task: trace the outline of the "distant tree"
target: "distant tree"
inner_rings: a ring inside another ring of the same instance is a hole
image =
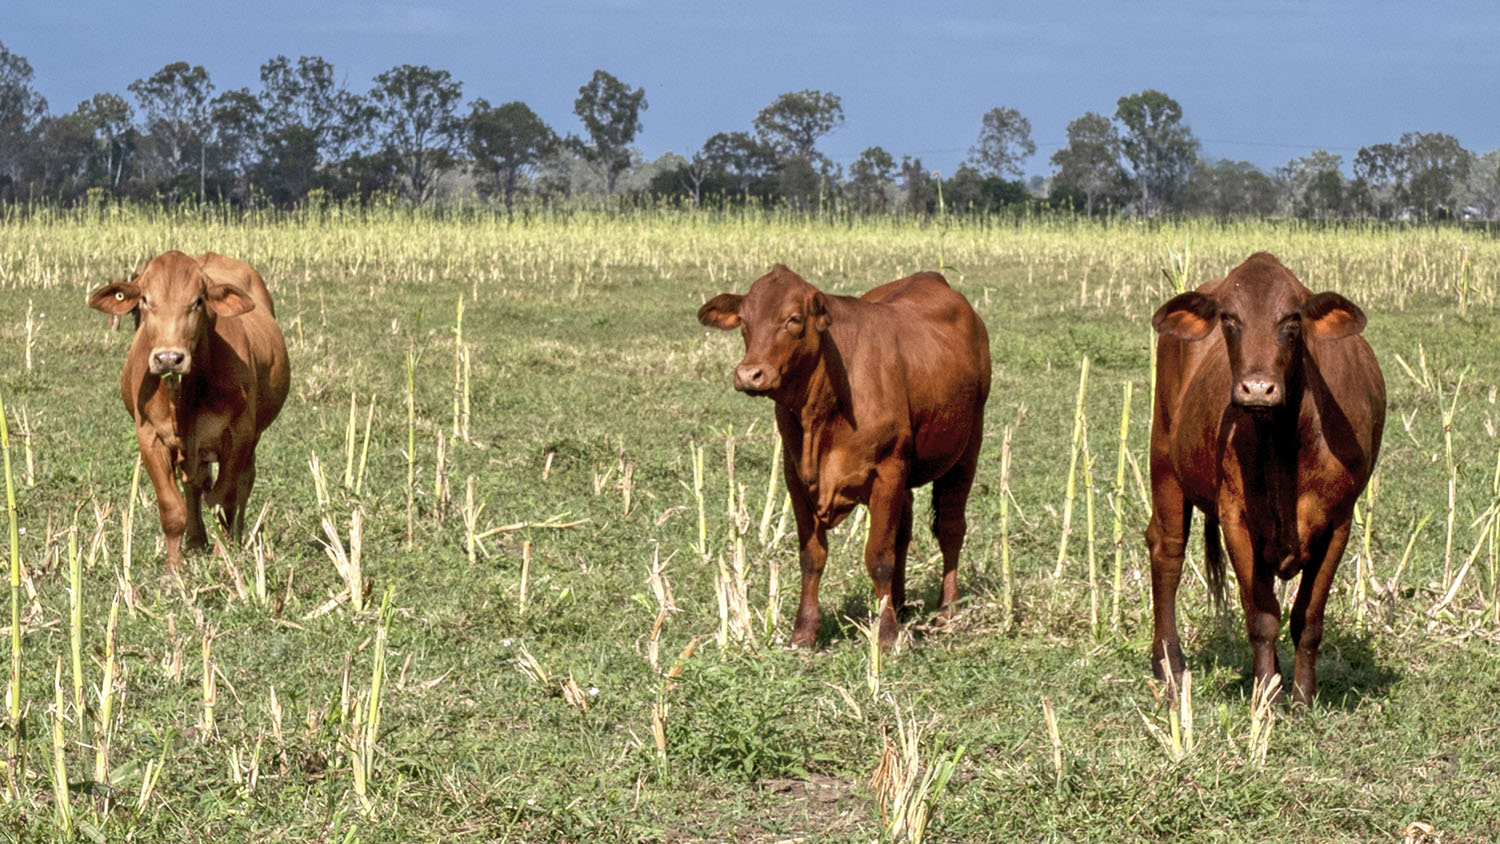
[[[136,97],[150,140],[156,179],[171,181],[186,173],[190,154],[197,152],[199,197],[205,192],[207,171],[207,146],[211,129],[211,99],[214,88],[204,67],[181,61],[168,64],[149,77],[131,82],[127,87]]]
[[[1495,149],[1477,158],[1470,170],[1469,177],[1461,194],[1461,200],[1465,206],[1472,207],[1482,219],[1493,220],[1500,219],[1500,149]]]
[[[1092,112],[1087,112],[1067,125],[1068,144],[1054,153],[1050,162],[1059,168],[1054,180],[1055,186],[1078,191],[1084,196],[1084,212],[1091,215],[1099,201],[1119,197],[1127,179],[1119,161],[1122,153],[1120,136],[1108,117]]]
[[[0,42],[0,194],[5,194],[7,184],[20,181],[23,153],[30,145],[33,132],[47,111],[47,101],[32,87],[34,71],[25,58],[10,51]]]
[[[335,161],[358,139],[353,136],[361,127],[357,118],[361,109],[368,107],[359,96],[335,81],[334,67],[319,56],[299,56],[295,66],[284,56],[279,55],[262,64],[260,71],[262,90],[260,97],[266,113],[268,135],[293,127],[308,129],[315,134],[321,158]]]
[[[1383,219],[1394,217],[1408,202],[1405,185],[1407,168],[1404,150],[1396,144],[1382,143],[1359,148],[1353,163],[1353,169],[1356,179],[1355,192],[1363,199],[1364,211]]]
[[[30,192],[64,201],[70,200],[88,186],[89,165],[93,151],[93,132],[86,120],[77,113],[58,116],[44,115],[37,124],[32,134],[34,139],[22,152],[23,169]]]
[[[1307,186],[1303,194],[1301,208],[1305,215],[1319,219],[1328,219],[1342,215],[1345,207],[1345,180],[1338,170],[1321,170]]]
[[[1210,162],[1198,159],[1181,196],[1180,207],[1185,211],[1222,218],[1241,217],[1264,217],[1273,214],[1277,209],[1281,189],[1276,180],[1249,162],[1221,160]]]
[[[1463,148],[1454,136],[1444,133],[1404,133],[1399,143],[1404,155],[1407,197],[1425,219],[1433,219],[1442,213],[1453,214],[1454,202],[1460,189],[1467,180],[1474,160],[1473,154]]]
[[[1121,138],[1122,151],[1132,170],[1133,179],[1138,189],[1142,213],[1154,214],[1168,207],[1186,183],[1197,156],[1198,143],[1182,120],[1182,109],[1176,101],[1159,91],[1150,89],[1118,99],[1115,117],[1124,128]]]
[[[900,169],[908,210],[915,214],[929,214],[935,212],[937,205],[936,186],[930,173],[924,169],[920,159],[903,155]]]
[[[422,203],[433,196],[442,174],[453,167],[462,134],[462,122],[456,112],[462,93],[462,85],[446,70],[436,70],[424,65],[403,64],[379,74],[368,96],[374,112],[381,148],[393,155],[399,166],[408,198],[415,203]]]
[[[742,197],[748,195],[751,189],[757,182],[766,178],[775,166],[777,157],[773,148],[745,132],[717,133],[705,141],[701,154],[713,173],[723,176],[733,184],[734,188]]]
[[[1341,215],[1345,205],[1345,191],[1341,156],[1320,149],[1309,154],[1292,160],[1277,171],[1284,190],[1287,208],[1297,217],[1324,219]]]
[[[317,181],[319,173],[340,162],[368,141],[367,135],[374,117],[371,103],[335,81],[334,66],[319,56],[301,56],[294,65],[287,57],[279,55],[260,65],[262,88],[259,98],[265,118],[262,139],[264,155],[255,177],[276,202],[285,204],[301,200]]]
[[[399,156],[391,149],[381,148],[371,152],[353,152],[339,162],[337,167],[328,173],[326,181],[320,180],[319,187],[325,189],[330,196],[341,198],[350,197],[368,201],[378,195],[387,195],[400,190],[409,190],[409,183],[403,184],[404,165]]]
[[[515,101],[493,107],[483,98],[472,103],[466,127],[466,145],[477,171],[486,178],[488,192],[502,194],[507,212],[512,210],[514,197],[522,176],[532,174],[544,158],[553,153],[560,141],[555,133],[526,103]]]
[[[840,98],[832,93],[808,89],[802,91],[783,93],[756,115],[753,125],[759,137],[775,149],[783,157],[793,157],[815,165],[817,154],[815,147],[818,140],[844,123],[844,115]]]
[[[661,196],[688,196],[696,209],[701,206],[705,192],[716,192],[724,196],[735,191],[725,174],[715,168],[701,148],[689,160],[669,153],[663,155],[654,165],[656,172],[648,184],[648,193]],[[669,156],[676,160],[668,161]]]
[[[1031,128],[1029,120],[1013,108],[996,107],[983,114],[982,127],[977,144],[970,149],[968,163],[983,176],[1004,177],[1008,175],[1018,178],[1024,174],[1020,164],[1035,153],[1035,145],[1030,136]]]
[[[579,88],[579,95],[574,104],[574,112],[582,122],[588,137],[588,143],[575,141],[572,146],[582,158],[596,168],[605,181],[606,193],[614,193],[618,179],[630,166],[630,146],[642,126],[638,115],[647,108],[644,88],[632,89],[606,71],[596,70],[589,82]]]
[[[211,106],[214,155],[217,164],[224,170],[223,177],[231,186],[231,194],[243,203],[251,203],[250,186],[252,172],[259,162],[263,147],[266,118],[262,101],[243,87],[223,92],[213,99]]]
[[[824,176],[811,162],[795,156],[786,156],[777,164],[774,176],[775,192],[786,202],[796,208],[803,210],[812,210],[818,207],[824,195],[824,191],[827,186]]]
[[[966,213],[978,210],[984,210],[987,206],[985,188],[986,179],[976,168],[964,163],[956,169],[951,177],[943,182],[943,197],[946,210],[958,213]]]
[[[133,145],[132,111],[128,102],[121,96],[111,93],[99,93],[78,105],[76,112],[92,129],[96,147],[96,158],[101,152],[103,156],[103,184],[115,189],[119,185],[124,169],[124,162]]]
[[[890,153],[877,145],[864,150],[850,168],[849,192],[857,208],[874,211],[884,211],[888,204],[888,192],[893,183],[896,164]]]
[[[693,157],[678,169],[679,177],[690,187],[693,207],[697,208],[701,206],[703,186],[713,174],[713,168],[701,150],[694,153]]]
[[[581,183],[585,174],[597,175],[576,150],[581,143],[580,139],[570,135],[561,141],[558,148],[541,162],[534,181],[534,189],[543,196],[566,198],[572,196],[575,190],[575,184]]]

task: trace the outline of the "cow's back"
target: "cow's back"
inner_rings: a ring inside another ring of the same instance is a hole
[[[895,339],[893,346],[881,350],[885,355],[898,350],[908,377],[906,385],[917,405],[954,404],[953,390],[971,391],[981,405],[988,394],[991,367],[987,329],[966,298],[949,286],[942,276],[935,273],[920,273],[871,289],[859,301],[875,307],[861,309],[861,319],[871,324],[861,330]]]
[[[964,451],[969,438],[981,435],[983,408],[989,394],[991,367],[987,329],[967,300],[936,273],[920,273],[871,289],[857,301],[858,358],[848,362],[855,402],[859,403],[861,390],[884,396],[882,401],[903,407],[913,439],[912,483],[916,486],[944,473]]]

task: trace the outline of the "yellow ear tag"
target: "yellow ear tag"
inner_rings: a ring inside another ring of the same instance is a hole
[[[121,301],[125,298],[123,292],[116,291],[115,297],[117,301]]]

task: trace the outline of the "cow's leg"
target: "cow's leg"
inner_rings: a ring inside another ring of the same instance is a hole
[[[1295,649],[1294,679],[1292,693],[1293,703],[1311,704],[1316,691],[1316,663],[1322,638],[1324,612],[1330,587],[1350,534],[1351,520],[1347,515],[1318,541],[1312,544],[1308,561],[1301,574],[1298,591],[1290,614],[1290,633]]]
[[[211,500],[222,508],[224,529],[229,537],[237,541],[242,539],[246,512],[255,477],[254,441],[247,445],[233,445],[221,458]]]
[[[813,513],[807,489],[797,477],[795,467],[788,461],[786,475],[789,493],[798,530],[801,585],[798,607],[790,644],[795,647],[815,647],[820,617],[818,596],[820,580],[825,566],[827,554],[826,529]]]
[[[239,469],[236,479],[236,497],[231,518],[231,534],[237,540],[242,540],[250,498],[256,475],[253,451],[248,457],[244,465]]]
[[[211,488],[208,466],[204,463],[190,457],[182,474],[183,486],[187,516],[185,546],[189,549],[200,549],[208,547],[208,538],[202,518],[202,506],[205,492]]]
[[[865,564],[873,582],[877,606],[884,600],[885,606],[879,615],[879,640],[881,648],[887,648],[894,644],[898,633],[898,623],[892,587],[895,573],[898,563],[896,553],[897,540],[905,520],[909,526],[910,502],[910,491],[905,487],[904,478],[877,477],[872,487],[868,504],[869,514],[869,533],[865,548]]]
[[[1175,683],[1185,667],[1177,626],[1175,602],[1184,562],[1187,537],[1190,525],[1191,509],[1171,467],[1169,457],[1153,455],[1151,469],[1152,491],[1152,515],[1145,535],[1151,562],[1151,582],[1153,613],[1152,669],[1155,676],[1164,682]]]
[[[137,436],[140,458],[155,491],[166,550],[166,568],[169,573],[180,572],[183,567],[181,548],[182,539],[188,520],[187,506],[177,486],[171,451],[157,437],[154,429],[149,426],[137,428]]]
[[[1221,528],[1239,586],[1241,603],[1245,616],[1245,628],[1252,652],[1254,676],[1257,682],[1263,684],[1281,673],[1275,647],[1280,625],[1280,606],[1274,587],[1274,562],[1257,559],[1257,545],[1249,529],[1247,514],[1242,509],[1231,512],[1220,512]]]
[[[943,559],[942,585],[939,601],[940,617],[945,620],[952,617],[954,603],[958,598],[957,571],[960,553],[967,531],[966,506],[977,468],[981,441],[980,433],[982,421],[976,421],[969,444],[963,457],[945,474],[933,482],[932,491],[934,512],[932,530],[938,542]]]
[[[910,490],[906,490],[902,512],[897,527],[895,542],[895,561],[891,582],[891,604],[898,613],[906,604],[906,578],[907,560],[913,525],[913,498]]]

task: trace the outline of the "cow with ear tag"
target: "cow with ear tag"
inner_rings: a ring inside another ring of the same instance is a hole
[[[1146,536],[1151,558],[1154,625],[1152,660],[1156,676],[1175,682],[1185,667],[1176,624],[1176,595],[1193,507],[1205,513],[1205,556],[1208,579],[1217,600],[1225,588],[1220,531],[1235,573],[1257,682],[1281,674],[1275,650],[1281,615],[1273,579],[1301,575],[1289,617],[1294,656],[1293,701],[1309,704],[1316,692],[1316,665],[1328,592],[1351,530],[1353,507],[1372,474],[1382,438],[1386,401],[1383,376],[1372,350],[1361,334],[1366,322],[1365,312],[1337,292],[1313,293],[1270,253],[1256,253],[1220,279],[1174,297],[1159,308],[1151,321],[1159,336],[1150,457],[1153,511]]]
[[[136,310],[139,321],[120,379],[122,401],[135,424],[140,457],[155,490],[166,547],[166,568],[173,573],[182,568],[181,545],[185,533],[189,547],[207,546],[201,506],[221,507],[229,534],[240,536],[255,474],[255,450],[261,434],[279,413],[289,389],[289,360],[267,288],[258,273],[246,263],[209,252],[196,259],[175,250],[153,258],[136,278],[104,285],[89,295],[89,306],[116,317]]]
[[[979,459],[984,407],[990,387],[990,356],[986,328],[967,300],[936,273],[921,273],[877,287],[858,297],[829,295],[778,263],[743,295],[726,293],[707,301],[698,312],[699,322],[712,328],[741,330],[746,352],[732,374],[735,390],[773,400],[784,449],[785,477],[798,527],[802,588],[791,640],[793,646],[814,646],[819,628],[818,590],[827,555],[826,533],[859,504],[868,505],[870,522],[864,562],[874,583],[876,601],[889,598],[879,619],[879,641],[884,648],[894,643],[898,631],[897,612],[905,602],[905,566],[913,519],[911,488],[933,484],[933,529],[942,551],[943,571],[939,605],[947,618],[957,597],[956,566],[966,530],[965,507]]]

